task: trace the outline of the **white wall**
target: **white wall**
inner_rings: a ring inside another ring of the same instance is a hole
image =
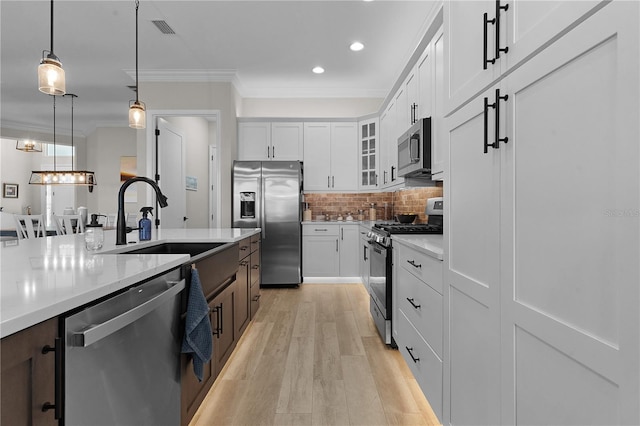
[[[16,214],[22,214],[27,206],[31,206],[32,214],[38,214],[42,213],[40,204],[41,186],[33,185],[28,184],[32,170],[40,169],[40,165],[43,161],[43,155],[40,153],[33,153],[16,150],[16,139],[8,139],[2,138],[0,141],[0,155],[1,159],[0,163],[0,180],[2,184],[7,183],[18,184],[18,198],[0,198],[0,205],[5,213]],[[2,229],[7,229],[6,224],[1,224]],[[14,228],[13,224],[10,224],[9,228]],[[4,187],[0,187],[1,192]]]
[[[136,139],[137,131],[127,127],[117,128],[98,128],[87,137],[87,165],[89,169],[95,172],[97,184],[92,193],[87,193],[87,205],[89,214],[95,213],[108,214],[117,212],[117,198],[119,189],[121,185],[120,178],[120,156],[138,156]],[[125,203],[125,212],[130,213],[138,213],[141,207],[145,206],[144,191],[143,184],[136,184],[138,192],[138,203]],[[138,174],[140,175],[140,164],[142,160],[138,159]]]
[[[210,137],[209,136],[209,125],[207,120],[202,117],[164,117],[168,122],[178,128],[184,134],[186,141],[186,165],[185,176],[192,176],[197,178],[198,182],[198,187],[197,191],[186,190],[186,204],[187,202],[186,214],[189,219],[187,222],[187,228],[207,228],[209,225],[208,221],[209,201],[209,171],[208,150]]]
[[[355,118],[370,114],[377,113],[384,99],[380,98],[322,98],[308,99],[286,98],[281,99],[269,98],[244,98],[239,109],[239,117],[283,117],[302,118],[306,117],[329,118]]]

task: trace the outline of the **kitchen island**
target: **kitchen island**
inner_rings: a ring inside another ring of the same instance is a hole
[[[1,282],[0,321],[2,360],[2,423],[29,424],[31,419],[38,424],[56,424],[60,409],[68,406],[57,406],[59,380],[58,375],[61,351],[68,357],[69,351],[60,341],[58,319],[95,302],[101,302],[136,285],[169,273],[186,264],[195,263],[200,273],[203,290],[215,308],[222,312],[222,305],[216,306],[217,301],[231,295],[229,300],[224,299],[226,315],[235,311],[232,305],[244,303],[234,296],[238,267],[239,245],[244,247],[254,241],[259,243],[260,229],[173,229],[156,232],[150,241],[138,242],[137,233],[127,234],[127,245],[116,245],[115,231],[105,231],[105,245],[94,253],[86,250],[82,234],[3,242],[0,251]],[[183,397],[197,391],[197,396],[207,391],[215,376],[196,388],[190,385],[192,373],[190,357],[183,355],[180,362],[180,374]],[[224,347],[226,358],[235,345],[236,334],[227,332],[219,324],[215,355]],[[181,401],[181,423],[189,422],[184,414],[189,410],[196,409],[201,401],[199,397],[191,401]],[[201,247],[199,253],[183,254],[180,248]],[[175,254],[133,254],[140,249],[144,251],[171,253]],[[189,281],[190,271],[183,268],[185,278]],[[220,359],[216,362],[207,363],[219,369]],[[178,250],[157,250],[161,246],[174,248]],[[233,325],[233,317],[225,321]],[[71,376],[64,374],[67,382]]]

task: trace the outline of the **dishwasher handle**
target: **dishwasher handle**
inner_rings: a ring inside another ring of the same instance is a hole
[[[179,294],[185,287],[185,279],[178,281],[168,281],[167,284],[174,284],[165,291],[137,306],[132,309],[125,312],[99,324],[92,325],[88,328],[72,334],[71,346],[80,347],[86,347],[103,339],[141,318],[156,309],[164,303]]]

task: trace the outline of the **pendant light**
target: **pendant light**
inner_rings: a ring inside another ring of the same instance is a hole
[[[61,65],[59,58],[55,55],[53,50],[54,30],[54,1],[51,0],[50,35],[51,47],[51,51],[43,50],[43,57],[38,68],[38,72],[39,90],[45,94],[54,95],[64,95],[66,91],[65,78],[65,73]],[[44,53],[48,53],[46,57]]]
[[[90,193],[96,183],[94,171],[74,170],[74,99],[78,96],[74,94],[65,94],[64,97],[71,97],[71,153],[72,163],[70,171],[58,171],[56,164],[56,116],[55,112],[56,106],[56,97],[52,95],[54,112],[53,119],[53,147],[54,165],[53,170],[47,171],[32,171],[29,184],[44,185],[56,185],[60,184],[73,185],[88,185]]]
[[[42,144],[41,142],[29,139],[23,140],[17,140],[16,145],[16,150],[19,150],[27,152],[42,152]]]
[[[146,129],[146,119],[145,104],[139,101],[138,72],[138,18],[139,0],[135,0],[136,20],[136,36],[135,40],[136,48],[136,82],[135,87],[136,97],[135,101],[130,101],[129,112],[129,127],[136,129]]]

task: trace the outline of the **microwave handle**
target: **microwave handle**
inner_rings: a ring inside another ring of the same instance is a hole
[[[416,163],[420,161],[420,153],[419,146],[420,138],[418,134],[414,134],[410,136],[409,143],[409,157],[411,163]],[[415,157],[414,154],[414,150],[415,152]],[[415,146],[415,151],[414,149]]]

